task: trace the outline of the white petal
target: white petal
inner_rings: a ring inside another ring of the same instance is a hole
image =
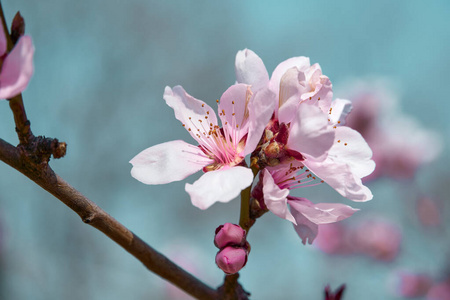
[[[248,49],[245,49],[238,52],[236,56],[235,65],[235,71],[238,84],[239,83],[244,83],[252,86],[252,91],[256,92],[262,88],[267,86],[269,81],[269,76],[267,71],[261,58],[252,51]]]
[[[310,66],[310,61],[308,57],[294,57],[284,61],[277,66],[273,72],[269,83],[270,87],[275,93],[278,97],[279,94],[280,84],[281,79],[287,70],[291,68],[296,67],[300,71],[306,71]]]
[[[146,184],[163,184],[175,181],[179,181],[200,170],[213,162],[211,159],[207,158],[203,152],[197,147],[180,140],[160,144],[146,149],[134,157],[130,162],[133,166],[131,171],[131,175],[138,180]]]
[[[312,204],[309,200],[302,198],[296,198],[296,199],[288,201],[289,205],[296,210],[304,215],[307,219],[316,224],[327,224],[336,222],[347,218],[354,214],[358,210],[346,205],[338,203],[324,203]]]
[[[331,124],[336,125],[334,124],[339,124],[340,126],[345,125],[347,115],[351,112],[352,108],[352,106],[351,101],[343,99],[336,99],[332,102],[331,106],[331,110],[329,114],[329,116]]]
[[[351,169],[351,170],[357,177],[362,178],[372,173],[375,167],[375,163],[372,159],[372,151],[363,137],[357,131],[345,126],[335,128],[336,130],[335,141],[329,152],[329,158],[338,163],[346,163]]]
[[[203,135],[207,135],[211,126],[217,126],[217,118],[213,109],[204,102],[195,98],[190,95],[180,86],[176,86],[172,89],[167,86],[163,97],[167,104],[169,106],[174,109],[175,116],[185,127],[194,139],[200,143],[198,144],[203,144],[202,139],[197,136],[197,134]]]
[[[238,196],[242,190],[250,186],[253,181],[253,174],[251,169],[245,167],[237,166],[227,169],[222,169],[208,172],[201,176],[197,181],[192,184],[186,184],[185,189],[189,194],[193,205],[203,210],[208,208],[216,202],[228,202]]]
[[[355,175],[347,164],[335,162],[327,158],[325,161],[321,162],[308,161],[308,159],[303,162],[312,172],[332,187],[343,196],[354,201],[367,201],[373,198],[371,191],[367,187],[363,185],[361,179]]]
[[[299,107],[296,115],[291,123],[288,141],[287,143],[287,147],[304,155],[316,158],[322,157],[330,148],[333,144],[335,134],[333,128],[329,124],[326,113],[325,115],[321,109],[315,106],[305,104],[301,104]]]

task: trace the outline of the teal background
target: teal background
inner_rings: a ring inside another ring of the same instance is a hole
[[[403,232],[402,253],[393,263],[382,263],[363,257],[328,257],[311,246],[303,246],[289,222],[268,214],[258,221],[248,237],[253,248],[248,263],[241,273],[241,284],[257,299],[321,299],[324,286],[329,282],[334,288],[343,283],[348,286],[344,299],[395,299],[387,284],[394,269],[401,268],[429,272],[439,279],[449,262],[448,220],[439,230],[424,230],[414,218],[414,204],[419,190],[434,195],[447,203],[443,212],[448,218],[449,168],[449,109],[448,89],[450,62],[450,3],[444,0],[424,1],[399,0],[361,1],[189,1],[11,0],[2,2],[8,24],[19,9],[26,21],[26,32],[32,36],[35,46],[35,74],[23,96],[34,134],[58,138],[68,143],[67,157],[50,162],[54,170],[74,186],[155,248],[174,257],[189,251],[181,257],[197,269],[199,277],[212,286],[220,286],[223,274],[214,264],[216,249],[212,242],[214,230],[219,224],[238,221],[239,200],[215,205],[204,212],[192,206],[184,189],[185,182],[192,183],[200,174],[193,175],[184,181],[161,186],[147,186],[131,178],[129,160],[142,150],[158,143],[178,139],[193,142],[162,98],[165,85],[182,85],[190,94],[211,104],[234,82],[234,61],[237,50],[251,48],[262,58],[270,73],[280,61],[295,56],[309,56],[313,63],[318,62],[336,89],[351,77],[386,76],[401,93],[401,109],[416,118],[426,127],[441,133],[444,149],[436,161],[421,170],[413,184],[383,179],[370,185],[375,196],[371,202],[352,204],[325,185],[299,192],[314,201],[339,201],[362,209],[354,218],[362,220],[369,215],[380,214],[398,224]],[[0,247],[1,266],[0,299],[168,299],[164,282],[146,269],[130,255],[94,229],[83,224],[77,215],[22,175],[4,164],[0,164]],[[18,143],[7,101],[0,101],[0,137],[13,144]]]

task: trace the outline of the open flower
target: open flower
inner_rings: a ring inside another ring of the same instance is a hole
[[[369,201],[373,196],[369,189],[362,184],[362,178],[370,174],[375,168],[371,150],[361,135],[353,129],[345,126],[345,120],[351,109],[350,101],[339,99],[332,101],[332,86],[330,80],[322,72],[318,63],[311,66],[307,57],[297,57],[286,60],[276,67],[270,79],[262,61],[254,52],[247,49],[238,53],[236,60],[236,69],[237,81],[259,87],[269,86],[275,95],[275,114],[266,128],[258,154],[259,163],[266,167],[261,175],[259,186],[255,189],[264,202],[259,204],[279,216],[293,222],[297,231],[304,243],[311,243],[317,234],[317,225],[335,222],[350,216],[355,210],[348,206],[339,204],[314,204],[306,199],[289,196],[289,190],[310,185],[313,178],[327,183],[343,196],[354,201]]]
[[[33,63],[34,47],[30,36],[21,36],[12,50],[8,54],[7,49],[7,38],[2,27],[0,31],[0,99],[9,99],[21,93],[26,88],[33,73]]]
[[[204,210],[216,202],[227,202],[238,196],[241,190],[249,186],[253,180],[253,175],[251,170],[245,166],[244,157],[253,151],[258,143],[266,125],[273,112],[273,94],[267,89],[263,89],[253,92],[249,86],[244,84],[236,84],[227,89],[218,102],[218,110],[222,128],[218,124],[217,116],[209,105],[187,94],[180,85],[173,88],[166,87],[164,97],[167,104],[174,109],[175,116],[183,125],[193,138],[197,141],[198,145],[192,145],[180,140],[168,142],[151,147],[141,152],[129,162],[133,165],[131,175],[138,180],[147,184],[162,184],[181,180],[202,169],[206,173],[192,184],[186,184],[185,189],[190,194],[193,205]]]
[[[294,159],[301,161],[307,168],[345,197],[355,201],[366,201],[371,199],[372,195],[369,189],[363,185],[361,179],[374,171],[375,163],[371,158],[373,153],[362,136],[357,131],[345,126],[345,120],[351,109],[350,101],[339,99],[332,101],[332,85],[327,76],[323,75],[320,67],[317,63],[311,66],[307,57],[296,57],[288,59],[277,66],[269,80],[267,71],[261,59],[251,50],[247,49],[239,52],[236,58],[236,71],[237,81],[261,87],[268,86],[275,95],[275,114],[265,132],[260,158],[269,165],[273,165]]]

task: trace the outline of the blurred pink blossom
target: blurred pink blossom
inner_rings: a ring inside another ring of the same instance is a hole
[[[341,222],[336,222],[338,223],[325,224],[320,227],[317,237],[314,241],[314,245],[322,251],[328,254],[349,254],[354,253],[355,250],[353,246],[350,242],[351,236],[351,231]]]
[[[405,271],[401,271],[396,274],[396,279],[397,283],[395,288],[397,296],[409,298],[423,297],[426,295],[432,284],[432,278],[425,274],[415,273]]]
[[[447,279],[447,280],[437,283],[432,286],[428,292],[426,296],[426,300],[450,300],[450,279]]]
[[[442,149],[442,142],[439,135],[435,132],[422,127],[417,120],[404,114],[400,109],[398,103],[399,98],[394,92],[388,81],[380,79],[373,79],[366,81],[355,81],[343,86],[342,89],[352,101],[353,109],[347,118],[347,125],[361,133],[373,151],[373,158],[378,166],[375,170],[366,180],[386,176],[397,179],[410,178],[414,176],[419,167],[430,162],[436,158]]]
[[[418,199],[416,203],[416,212],[419,220],[423,226],[428,227],[436,227],[440,225],[442,220],[441,211],[442,207],[440,207],[442,203],[438,203],[437,201],[430,197],[423,196]]]
[[[352,242],[355,246],[357,252],[367,255],[379,260],[387,261],[391,261],[398,256],[400,248],[402,236],[400,229],[392,223],[381,219],[370,219],[358,224],[355,228],[352,237]]]
[[[0,99],[9,99],[21,93],[27,86],[34,70],[33,63],[34,48],[31,37],[26,35],[19,38],[16,44],[8,54],[7,49],[7,39],[3,27],[0,30],[0,66],[1,70],[0,75]]]
[[[313,244],[327,254],[356,254],[369,256],[375,259],[385,261],[391,261],[396,258],[400,250],[402,235],[400,229],[393,223],[383,219],[377,218],[370,218],[366,220],[354,222],[350,225],[337,223],[321,226],[316,240]]]

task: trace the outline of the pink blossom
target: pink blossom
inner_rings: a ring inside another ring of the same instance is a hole
[[[308,239],[310,244],[317,234],[318,225],[331,223],[347,218],[356,211],[347,205],[322,203],[314,204],[306,199],[289,196],[289,191],[296,188],[314,185],[313,181],[327,183],[343,196],[354,201],[366,201],[372,198],[370,190],[362,184],[361,178],[368,176],[374,169],[375,165],[372,159],[372,151],[359,133],[348,127],[344,126],[346,117],[351,109],[350,101],[338,99],[332,102],[332,86],[328,77],[324,76],[318,63],[311,66],[307,57],[297,57],[286,60],[277,66],[270,79],[262,61],[253,51],[247,49],[238,53],[236,60],[236,69],[237,81],[259,87],[268,86],[274,92],[276,104],[274,116],[265,131],[259,153],[259,159],[268,166],[260,175],[261,179],[264,206],[277,215],[294,223],[297,232],[305,244]]]
[[[438,202],[430,197],[424,196],[418,199],[416,203],[416,212],[419,220],[423,226],[428,227],[436,227],[440,225],[442,221],[441,210],[442,212],[442,203]]]
[[[432,279],[427,275],[418,273],[414,273],[403,271],[397,273],[397,278],[396,278],[398,282],[396,288],[396,293],[398,296],[410,298],[421,297],[425,296],[432,284]]]
[[[426,296],[426,300],[450,300],[450,279],[447,279],[447,280],[434,284],[430,289]]]
[[[336,223],[333,223],[321,225],[316,239],[314,241],[314,245],[319,249],[325,253],[330,254],[350,254],[354,252],[354,245],[350,242],[351,236],[351,230],[346,226],[340,222]]]
[[[130,174],[138,180],[146,184],[162,184],[181,180],[201,169],[206,173],[192,184],[186,184],[185,189],[190,194],[192,205],[204,210],[216,202],[227,202],[238,196],[241,190],[249,186],[253,180],[252,171],[245,166],[244,157],[254,150],[273,111],[271,91],[264,89],[253,92],[250,86],[243,84],[236,84],[227,89],[222,96],[218,105],[219,116],[223,127],[219,127],[217,117],[213,109],[209,105],[187,94],[180,85],[173,88],[166,87],[164,97],[167,104],[174,109],[175,116],[199,145],[192,145],[180,140],[168,142],[151,147],[141,152],[130,161],[133,166]]]
[[[373,151],[373,158],[377,165],[376,171],[365,179],[375,179],[381,176],[385,176],[397,179],[411,178],[415,175],[419,167],[434,160],[442,150],[442,143],[438,134],[421,126],[417,120],[404,114],[400,109],[398,103],[399,96],[394,93],[392,88],[386,80],[373,78],[368,81],[355,81],[347,85],[344,89],[352,101],[353,109],[347,120],[347,125],[361,133]],[[414,151],[405,151],[405,149],[414,149]]]
[[[360,222],[355,228],[352,235],[352,243],[355,247],[357,252],[363,254],[367,255],[379,260],[386,261],[391,261],[396,258],[400,250],[402,235],[400,229],[394,224],[388,221],[380,219],[370,219]]]
[[[7,49],[7,39],[4,30],[0,29],[0,66],[1,70],[0,77],[0,99],[9,99],[21,93],[26,88],[33,73],[33,63],[34,47],[30,36],[21,36],[12,50],[8,54]]]
[[[226,223],[220,226],[216,229],[214,241],[215,246],[220,249],[228,245],[241,245],[245,244],[246,236],[246,232],[238,225],[230,223]]]
[[[248,253],[246,249],[242,247],[227,246],[218,252],[216,256],[216,262],[217,266],[227,274],[234,274],[240,271],[245,265],[247,261],[247,257]]]

